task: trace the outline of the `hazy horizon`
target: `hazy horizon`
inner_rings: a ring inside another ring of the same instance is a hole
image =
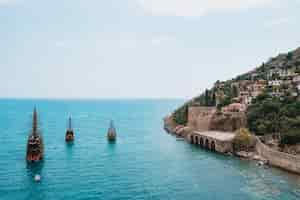
[[[114,101],[123,100],[161,100],[165,101],[172,100],[188,100],[187,98],[173,97],[0,97],[0,100],[72,100],[76,101],[85,100],[90,101],[88,100],[95,101],[103,101],[110,100]]]
[[[227,0],[221,1],[209,0],[86,0],[43,1],[29,0],[0,0],[0,21],[1,25],[0,38],[1,43],[0,50],[0,98],[41,99],[188,99],[201,93],[205,88],[209,88],[217,80],[226,80],[248,71],[280,53],[285,53],[300,46],[300,27],[297,23],[300,18],[300,1],[290,0],[284,2],[277,0]]]

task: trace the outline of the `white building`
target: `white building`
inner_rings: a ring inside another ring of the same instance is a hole
[[[294,75],[294,72],[290,69],[279,69],[279,71],[278,72],[280,77],[286,77]]]
[[[300,83],[300,76],[299,75],[294,77],[293,78],[293,83]]]
[[[272,81],[268,81],[268,85],[271,86],[280,86],[282,84],[282,80],[270,80]]]

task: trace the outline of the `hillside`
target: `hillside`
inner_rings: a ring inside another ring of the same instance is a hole
[[[226,81],[216,81],[213,87],[205,90],[205,92],[189,101],[174,112],[172,116],[177,124],[186,125],[187,123],[188,108],[192,106],[201,106],[216,107],[219,114],[243,113],[247,116],[248,128],[257,135],[275,135],[285,143],[291,142],[290,136],[292,135],[292,143],[298,142],[298,136],[300,141],[300,132],[298,133],[297,128],[300,127],[300,48],[293,51],[273,57],[253,70]],[[285,124],[280,123],[284,119]]]

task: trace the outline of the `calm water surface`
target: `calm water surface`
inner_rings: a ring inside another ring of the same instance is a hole
[[[163,199],[240,200],[265,200],[269,199],[284,200],[300,200],[300,177],[286,173],[276,169],[266,169],[258,167],[252,162],[244,161],[216,154],[203,150],[181,141],[177,141],[175,137],[166,134],[162,128],[162,117],[182,103],[178,100],[104,100],[100,101],[28,100],[0,100],[0,200],[51,200],[63,199],[67,200],[92,199],[115,200],[130,199]],[[38,107],[40,123],[44,138],[45,146],[45,160],[42,164],[35,166],[27,166],[25,160],[26,141],[31,125],[31,114],[34,104]],[[76,139],[74,145],[65,145],[64,138],[68,114],[72,114],[75,128]],[[109,144],[106,139],[106,133],[110,119],[114,120],[119,135],[116,144]],[[37,173],[42,175],[42,182],[38,183],[34,182],[33,177]]]

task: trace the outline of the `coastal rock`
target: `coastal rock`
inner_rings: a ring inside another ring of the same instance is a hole
[[[254,153],[252,152],[241,151],[234,153],[239,157],[248,159],[252,159],[254,155]]]
[[[175,133],[177,136],[182,137],[186,137],[190,132],[191,134],[192,130],[190,127],[184,126],[186,127],[180,127]]]
[[[167,133],[174,133],[175,131],[175,129],[177,125],[173,119],[172,115],[170,115],[168,116],[163,119],[164,123],[164,129],[165,129]]]

